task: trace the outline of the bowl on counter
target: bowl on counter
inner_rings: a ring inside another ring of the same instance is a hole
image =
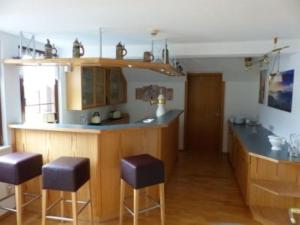
[[[283,137],[279,137],[274,135],[269,135],[268,137],[269,141],[271,144],[272,145],[271,150],[276,151],[282,150],[281,149],[283,144],[284,146],[285,142],[285,139]]]

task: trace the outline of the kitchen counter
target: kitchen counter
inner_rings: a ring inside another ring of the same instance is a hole
[[[290,157],[288,151],[288,144],[285,144],[280,151],[275,151],[271,150],[271,145],[268,139],[268,135],[274,135],[272,132],[266,129],[261,126],[255,126],[237,125],[229,124],[234,133],[239,139],[245,150],[248,151],[250,155],[252,155],[269,159],[276,161],[296,162],[300,162],[300,157],[294,158],[296,157]]]
[[[164,115],[158,118],[156,118],[150,123],[143,123],[142,120],[126,124],[106,125],[101,125],[97,126],[93,125],[68,124],[25,124],[27,123],[21,124],[13,124],[9,125],[10,128],[19,129],[42,130],[56,131],[69,132],[79,132],[96,133],[100,133],[104,131],[108,131],[126,129],[135,128],[158,127],[165,127],[175,119],[180,116],[184,112],[181,110],[170,110]]]

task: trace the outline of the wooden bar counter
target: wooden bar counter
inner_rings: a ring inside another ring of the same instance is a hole
[[[228,142],[229,158],[232,164],[235,174],[246,204],[250,207],[255,219],[265,225],[284,225],[290,224],[288,210],[290,208],[300,208],[300,184],[299,180],[300,174],[300,157],[290,157],[288,151],[288,144],[284,145],[280,151],[275,151],[271,150],[271,145],[268,140],[268,135],[275,135],[261,126],[246,126],[229,124]]]
[[[43,154],[44,163],[54,160],[61,156],[70,156],[89,157],[91,164],[91,172],[93,207],[96,221],[102,221],[117,218],[119,210],[120,168],[120,159],[125,156],[146,153],[161,159],[165,162],[166,179],[168,180],[177,158],[178,144],[178,135],[179,117],[182,111],[178,110],[171,110],[163,116],[149,124],[139,122],[121,125],[101,126],[90,126],[61,124],[49,125],[37,125],[19,124],[9,125],[13,130],[13,141],[12,145],[15,150],[21,152],[30,152]],[[39,179],[35,179],[23,187],[29,191],[40,192],[40,184]],[[48,197],[50,202],[55,200],[60,194],[53,192]],[[85,199],[87,188],[85,186],[79,195],[79,199]],[[156,199],[157,192],[156,188],[151,188],[150,193]],[[39,211],[40,207],[37,205],[32,209]],[[85,220],[85,213],[81,216]]]

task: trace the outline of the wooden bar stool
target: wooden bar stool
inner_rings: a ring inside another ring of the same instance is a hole
[[[43,182],[42,199],[42,224],[45,225],[46,223],[46,219],[73,222],[73,225],[78,225],[78,215],[89,205],[90,223],[93,224],[93,218],[92,205],[91,194],[90,171],[90,162],[88,158],[68,157],[62,157],[42,167]],[[88,190],[89,198],[87,201],[77,201],[77,192],[87,181],[89,186]],[[61,195],[60,198],[47,208],[47,194],[48,190],[53,190],[60,191]],[[61,209],[61,216],[55,216],[47,215],[47,211],[48,211],[60,203]],[[72,218],[64,217],[64,203],[72,203]],[[63,196],[63,192],[71,192],[71,196],[72,200],[65,200]],[[77,209],[77,203],[82,205],[78,211]]]
[[[123,223],[123,219],[124,207],[134,218],[134,225],[138,225],[138,214],[149,211],[156,208],[160,208],[161,212],[161,224],[165,225],[165,209],[164,186],[164,163],[160,160],[146,154],[143,155],[140,155],[123,158],[121,161],[121,180],[120,203],[120,225],[124,224]],[[148,187],[154,185],[159,185],[160,198],[160,202],[149,208],[139,210],[139,195],[140,189]],[[131,186],[134,190],[134,207],[133,211],[128,207],[124,204],[125,194],[125,182]]]
[[[32,202],[40,197],[40,195],[31,194],[27,193],[23,193],[22,188],[22,184],[36,177],[41,175],[41,170],[43,163],[42,155],[38,154],[26,153],[10,153],[0,157],[0,182],[11,184],[15,186],[15,194],[12,194],[0,199],[0,202],[9,198],[15,195],[16,203],[16,208],[14,209],[6,207],[0,206],[0,210],[1,209],[8,211],[15,212],[17,219],[17,225],[22,225],[22,214],[23,208]],[[31,198],[27,202],[23,203],[23,194],[27,196]]]

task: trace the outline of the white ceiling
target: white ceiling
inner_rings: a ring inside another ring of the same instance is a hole
[[[76,36],[84,42],[89,44],[98,43],[98,27],[104,27],[104,43],[111,44],[121,40],[128,44],[139,44],[149,43],[149,33],[152,29],[159,28],[162,32],[159,38],[168,38],[171,43],[195,43],[269,40],[276,35],[282,38],[300,38],[300,0],[294,0],[187,0],[183,1],[173,0],[78,0],[53,0],[49,1],[41,0],[0,0],[0,30],[18,34],[19,30],[35,33],[38,39],[44,40],[47,36],[58,41],[72,42]]]

